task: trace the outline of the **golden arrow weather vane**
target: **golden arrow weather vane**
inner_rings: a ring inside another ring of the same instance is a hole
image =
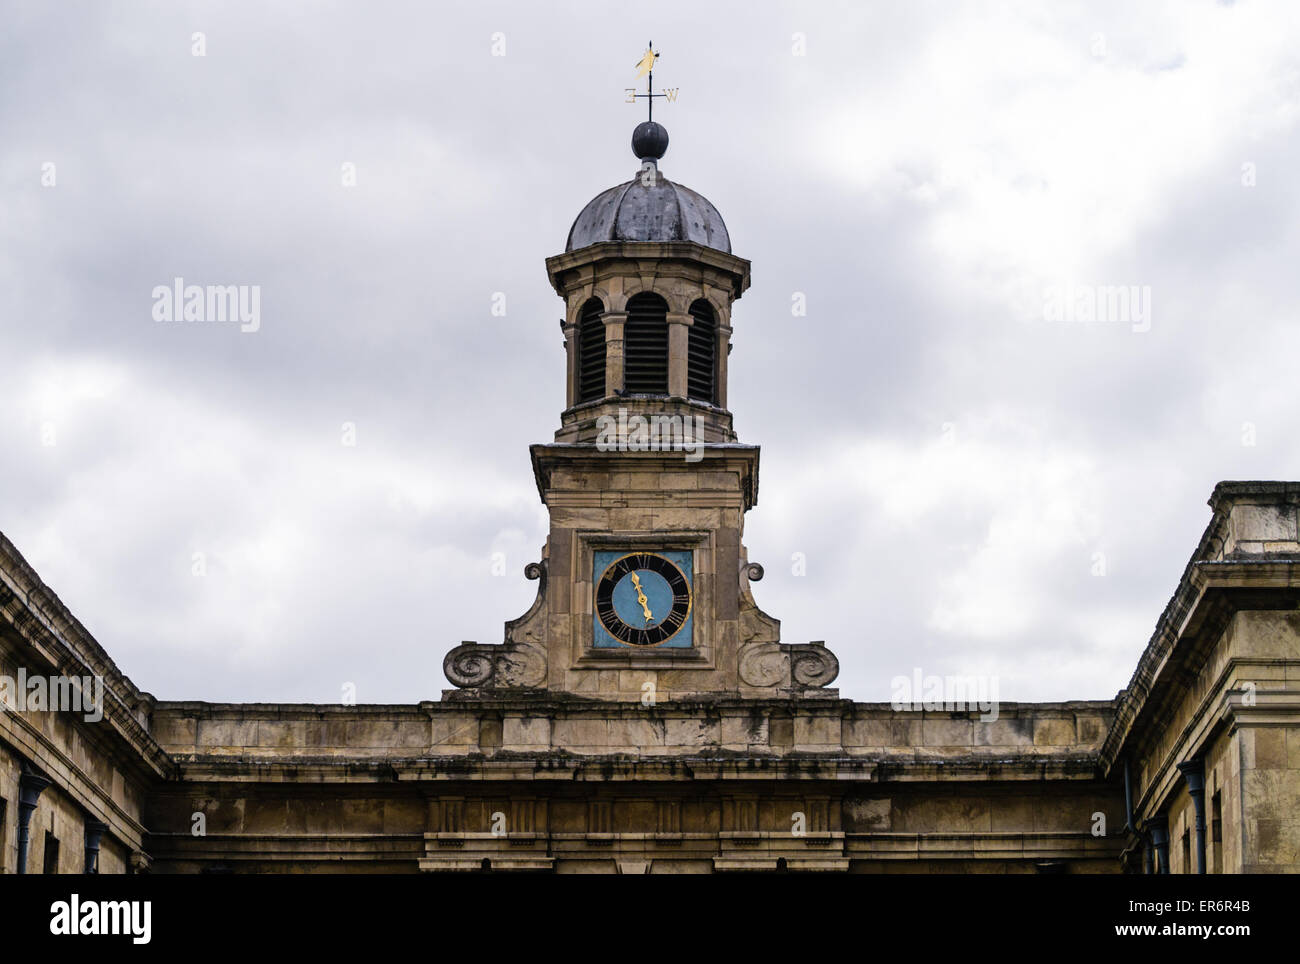
[[[654,65],[660,54],[653,49],[653,44],[651,40],[645,53],[637,65],[637,80],[642,76],[647,76],[647,87],[645,93],[638,93],[634,87],[625,89],[627,103],[635,103],[638,98],[646,98],[648,103],[648,121],[653,121],[653,98],[662,97],[671,102],[675,102],[679,88],[663,89],[658,93],[653,93],[652,86]]]

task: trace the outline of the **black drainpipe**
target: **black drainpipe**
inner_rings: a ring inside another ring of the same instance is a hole
[[[30,820],[37,806],[38,799],[43,791],[53,783],[50,779],[24,765],[19,781],[18,867],[17,874],[26,874],[29,845],[29,836]]]
[[[1127,757],[1124,760],[1123,772],[1124,776],[1125,802],[1126,828],[1132,831],[1136,832],[1135,822],[1133,818],[1132,803],[1132,796],[1129,761]]]
[[[1132,809],[1132,792],[1130,774],[1129,760],[1125,756],[1123,769],[1124,777],[1125,803],[1126,829],[1135,834],[1138,838],[1143,853],[1143,873],[1151,874],[1150,862],[1149,841],[1144,833],[1137,828]]]
[[[1189,794],[1193,801],[1195,812],[1195,829],[1197,864],[1196,874],[1207,874],[1206,853],[1206,833],[1204,791],[1204,758],[1198,758],[1178,764],[1178,768],[1185,778]]]
[[[108,826],[103,822],[87,818],[85,825],[85,854],[84,873],[90,875],[99,874],[99,858],[101,842],[104,833],[108,830]]]
[[[1154,817],[1147,821],[1156,855],[1156,874],[1169,874],[1168,851],[1168,821],[1166,816],[1162,814]]]

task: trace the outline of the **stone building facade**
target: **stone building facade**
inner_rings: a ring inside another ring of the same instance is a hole
[[[647,123],[632,138],[641,165],[631,180],[597,196],[574,221],[565,252],[546,261],[551,284],[566,305],[567,403],[553,442],[532,446],[533,473],[551,525],[540,559],[524,572],[539,585],[535,603],[494,644],[464,643],[448,652],[443,668],[455,688],[419,705],[220,704],[159,700],[137,689],[3,536],[0,540],[0,679],[103,681],[92,709],[35,704],[15,682],[0,693],[0,870],[7,872],[332,872],[501,871],[626,873],[797,872],[1243,872],[1300,871],[1300,483],[1220,483],[1211,498],[1212,518],[1127,687],[1113,700],[998,705],[995,719],[981,707],[903,708],[845,700],[832,688],[839,661],[821,642],[783,642],[779,622],[759,609],[751,589],[763,570],[746,558],[743,519],[758,500],[759,447],[738,441],[726,399],[734,304],[749,286],[750,264],[733,254],[723,218],[706,199],[659,172],[668,134]]]

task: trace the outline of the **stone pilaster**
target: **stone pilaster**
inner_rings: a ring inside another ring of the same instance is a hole
[[[688,313],[679,313],[669,312],[666,317],[669,335],[668,340],[668,395],[685,399],[688,391],[688,350],[689,328],[694,318]]]
[[[602,314],[602,319],[605,325],[605,346],[606,358],[605,397],[609,397],[622,390],[624,385],[624,328],[627,318],[627,312],[608,311]]]
[[[566,353],[566,408],[571,408],[577,403],[578,395],[578,388],[577,355],[578,349],[577,326],[572,323],[562,322],[562,328],[564,339],[564,346]]]
[[[733,330],[730,326],[719,323],[717,329],[716,368],[715,404],[720,408],[726,409],[728,404],[727,392],[728,380],[728,361],[731,344],[730,339]]]

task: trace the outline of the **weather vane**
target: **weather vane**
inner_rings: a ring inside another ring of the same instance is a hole
[[[648,103],[648,121],[653,122],[653,98],[662,97],[671,102],[675,102],[679,88],[664,89],[655,94],[652,89],[653,69],[659,53],[653,49],[652,40],[648,45],[647,50],[636,66],[638,71],[637,79],[644,75],[647,77],[647,89],[645,93],[637,93],[635,88],[624,89],[627,96],[626,103],[634,103],[639,98],[646,98]]]

